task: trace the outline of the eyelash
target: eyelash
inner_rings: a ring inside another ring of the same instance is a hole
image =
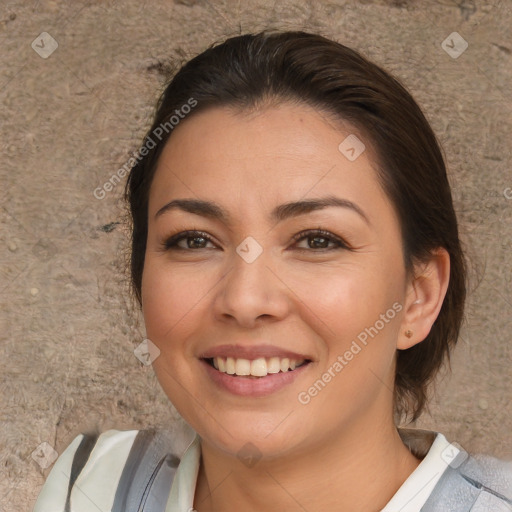
[[[316,236],[320,236],[327,239],[336,244],[336,247],[315,249],[308,249],[300,248],[299,251],[314,252],[326,252],[339,249],[352,250],[348,244],[341,238],[325,230],[319,229],[310,229],[301,231],[291,238],[296,242],[298,242],[305,238]],[[204,232],[196,230],[190,230],[181,232],[170,237],[162,244],[165,250],[192,251],[196,251],[203,248],[195,249],[178,247],[177,243],[184,239],[193,238],[203,238],[208,242],[213,242],[213,240]]]

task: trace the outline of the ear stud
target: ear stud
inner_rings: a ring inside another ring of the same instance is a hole
[[[404,334],[405,334],[406,337],[411,338],[413,334],[413,331],[409,330],[406,330]]]

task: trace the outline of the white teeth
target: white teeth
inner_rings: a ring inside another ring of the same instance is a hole
[[[268,360],[267,368],[267,372],[272,374],[277,373],[280,371],[280,361],[279,357],[273,357]]]
[[[265,358],[260,358],[255,360],[254,359],[251,363],[250,370],[251,375],[260,377],[262,376],[266,376],[267,374],[267,364]]]
[[[235,361],[233,358],[229,357],[226,360],[226,373],[231,374],[235,374]]]
[[[305,360],[296,360],[288,358],[270,357],[272,358],[260,358],[253,360],[238,358],[226,357],[228,358],[216,357],[213,360],[213,366],[220,371],[231,375],[246,376],[264,377],[271,374],[282,372],[292,371],[305,362]]]
[[[245,359],[236,359],[235,368],[235,373],[238,375],[242,376],[246,376],[251,374],[251,363],[249,360]]]

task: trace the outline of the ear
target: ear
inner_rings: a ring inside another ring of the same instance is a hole
[[[413,273],[408,282],[403,318],[397,344],[397,349],[407,349],[423,341],[428,335],[441,309],[448,287],[450,272],[450,257],[446,249],[438,248],[433,251],[428,262],[419,264],[414,266]]]

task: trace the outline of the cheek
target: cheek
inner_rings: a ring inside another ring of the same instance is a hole
[[[175,269],[170,271],[169,266],[160,255],[154,256],[146,257],[142,282],[142,310],[147,337],[159,348],[160,354],[153,362],[153,369],[164,391],[174,405],[187,420],[188,418],[186,400],[189,395],[183,393],[183,387],[190,389],[193,377],[189,370],[187,362],[190,357],[188,340],[193,333],[193,325],[197,325],[198,319],[194,307],[199,301],[197,288],[188,275]]]
[[[303,304],[302,310],[309,324],[315,324],[323,339],[330,340],[332,344],[343,344],[363,330],[378,321],[381,314],[385,314],[401,296],[399,273],[370,264],[365,265],[347,265],[342,267],[317,269],[313,272],[290,272],[285,279],[289,287],[300,300],[296,304]],[[397,275],[397,280],[389,279],[390,274]]]
[[[174,326],[178,324],[179,320],[192,310],[194,304],[197,300],[197,293],[193,284],[187,276],[186,284],[182,274],[178,271],[170,272],[164,262],[150,256],[146,258],[142,282],[142,310],[148,337],[159,345],[170,335]]]
[[[392,371],[396,344],[396,338],[400,322],[401,301],[399,279],[391,283],[387,273],[377,272],[374,266],[352,266],[335,271],[329,270],[308,279],[304,276],[296,275],[296,279],[290,287],[295,290],[303,302],[302,315],[304,322],[309,325],[321,341],[323,355],[318,377],[328,371],[340,376],[330,388],[332,392],[337,389],[358,397],[366,391],[371,395],[375,386],[382,386],[382,381],[387,381]],[[336,361],[343,366],[332,367]]]
[[[210,266],[191,268],[189,264],[186,268],[177,264],[166,261],[165,255],[148,253],[145,263],[142,281],[142,311],[148,338],[152,340],[162,351],[166,351],[171,345],[175,349],[183,345],[183,355],[191,355],[186,351],[192,347],[187,341],[194,338],[207,322],[211,320],[209,316],[212,297],[222,279],[222,272]]]

